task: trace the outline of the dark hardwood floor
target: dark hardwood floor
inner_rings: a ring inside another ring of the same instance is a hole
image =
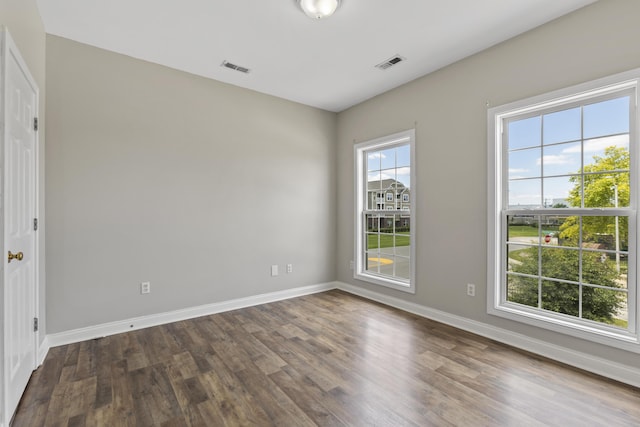
[[[33,375],[16,414],[13,426],[350,426],[533,426],[542,425],[571,426],[628,426],[640,424],[640,390],[598,377],[471,334],[338,291],[328,292],[184,321],[51,349],[43,365]]]

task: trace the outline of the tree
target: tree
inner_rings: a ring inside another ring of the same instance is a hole
[[[582,318],[613,324],[615,312],[622,306],[623,292],[586,286],[582,286]],[[579,285],[543,280],[541,288],[541,308],[578,317],[579,313]],[[542,248],[541,270],[542,276],[579,282],[579,258],[580,252],[576,250],[556,248]],[[616,270],[615,262],[602,258],[598,252],[582,252],[582,282],[615,288],[622,287],[616,280],[619,276]],[[529,306],[538,307],[538,280],[520,276],[510,275],[508,300]],[[539,276],[538,247],[533,247],[520,251],[520,262],[513,266],[512,271],[535,276]]]
[[[584,187],[584,206],[588,207],[616,207],[616,191],[617,193],[617,206],[629,206],[629,150],[624,147],[612,146],[605,148],[604,156],[593,156],[594,163],[584,166],[584,174],[580,176],[574,176],[569,179],[574,185],[567,200],[571,206],[581,207],[581,192]],[[596,234],[606,234],[613,235],[615,231],[615,223],[612,217],[598,216],[594,217],[584,216],[582,220],[583,240],[589,239]],[[567,218],[560,227],[560,238],[577,242],[579,234],[579,218],[574,216]],[[621,249],[627,247],[628,217],[619,217],[619,234],[621,238]],[[625,173],[619,173],[615,171],[625,171]],[[584,178],[584,186],[580,184]]]

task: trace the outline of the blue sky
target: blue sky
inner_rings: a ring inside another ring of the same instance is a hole
[[[585,165],[594,163],[594,156],[604,156],[604,148],[612,146],[629,148],[629,96],[624,96],[610,100],[548,114],[510,122],[508,125],[509,206],[551,204],[560,199],[566,199],[574,184],[569,181],[570,175],[580,173],[582,157]],[[580,135],[584,128],[584,138]]]

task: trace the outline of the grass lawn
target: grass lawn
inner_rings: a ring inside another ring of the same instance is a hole
[[[377,248],[386,248],[394,246],[394,235],[388,234],[368,234],[368,249]],[[395,246],[406,246],[410,245],[410,235],[395,235]],[[380,238],[380,244],[378,247],[378,235]]]
[[[508,228],[508,232],[510,237],[538,237],[538,230],[537,226],[533,227],[528,225],[510,225]],[[551,232],[558,233],[557,227],[553,229],[546,228],[542,230],[543,235]]]

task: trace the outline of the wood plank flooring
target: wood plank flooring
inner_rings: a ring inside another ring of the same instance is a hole
[[[13,426],[461,426],[628,426],[640,424],[640,390],[598,377],[399,310],[380,305],[340,291],[332,291],[184,321],[51,349],[43,365],[33,375],[16,414]]]

